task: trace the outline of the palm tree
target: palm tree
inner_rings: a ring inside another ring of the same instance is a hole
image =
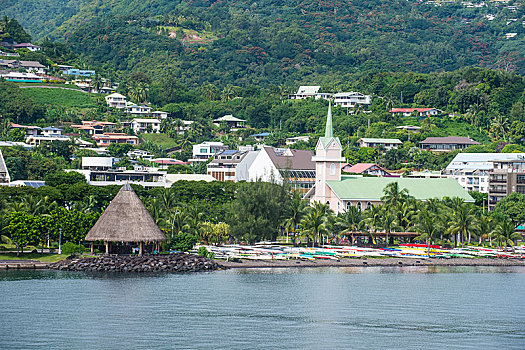
[[[476,231],[478,235],[479,239],[479,244],[481,244],[483,240],[483,246],[485,246],[485,240],[490,234],[493,230],[493,226],[491,217],[482,214],[477,220]]]
[[[300,223],[301,228],[303,233],[309,235],[307,236],[312,237],[313,245],[314,247],[316,243],[316,237],[320,243],[322,234],[327,232],[325,224],[326,224],[326,220],[327,214],[329,210],[328,206],[319,202],[314,202],[313,207],[310,207]]]
[[[167,230],[170,234],[170,241],[175,235],[179,234],[184,231],[189,229],[189,226],[187,222],[187,217],[186,213],[184,209],[177,206],[172,215],[168,218],[167,223]]]
[[[406,232],[408,232],[409,228],[412,224],[412,220],[415,214],[414,206],[413,204],[409,202],[405,202],[398,206],[394,213],[395,213],[397,224]]]
[[[385,232],[385,243],[386,245],[390,244],[390,233],[400,228],[396,221],[396,218],[391,211],[387,210],[383,210],[383,214],[380,223],[381,227]]]
[[[455,245],[456,245],[456,240],[462,241],[462,244],[464,240],[468,240],[469,245],[470,243],[472,234],[475,228],[474,223],[475,218],[473,214],[475,210],[468,204],[463,204],[457,208],[452,216],[452,220],[450,223],[450,233],[458,236],[455,240]]]
[[[506,251],[508,244],[514,245],[514,240],[521,239],[521,234],[515,231],[515,227],[510,220],[505,218],[500,221],[492,232],[492,236],[498,241],[498,246],[501,250],[501,243],[504,242],[505,246]]]
[[[420,234],[421,235],[416,238],[427,241],[427,254],[430,255],[430,245],[438,238],[438,234],[440,234],[439,225],[435,214],[424,207],[420,212],[418,216],[418,222],[417,229]]]
[[[354,244],[354,237],[353,232],[357,231],[362,220],[362,213],[361,209],[355,206],[351,206],[343,213],[338,214],[337,219],[338,217],[338,221],[335,226],[341,230],[338,232],[342,235],[346,235],[351,234],[352,244]]]
[[[221,96],[222,101],[224,102],[231,101],[235,96],[235,91],[232,85],[230,84],[228,84],[223,90]]]
[[[195,235],[198,235],[200,228],[202,220],[202,218],[204,214],[201,212],[196,204],[194,204],[186,208],[187,221],[188,227],[189,232]]]
[[[292,199],[288,208],[288,214],[283,226],[284,226],[288,233],[292,233],[292,241],[295,246],[295,237],[296,229],[304,214],[305,210],[306,204],[299,194],[294,193]]]
[[[92,91],[91,88],[92,89],[98,93],[100,93],[100,91],[103,86],[103,84],[101,76],[98,74],[96,74],[93,79],[90,83],[90,92]]]
[[[212,101],[216,99],[217,94],[218,90],[216,86],[211,83],[208,82],[201,87],[201,91],[204,96],[207,100]]]
[[[369,228],[369,232],[373,243],[375,244],[374,235],[377,230],[380,226],[381,218],[381,210],[380,206],[376,205],[373,205],[365,211],[365,217],[364,221],[368,227]]]
[[[168,189],[165,189],[161,194],[159,199],[163,206],[165,211],[170,212],[171,212],[173,208],[176,204],[176,198],[175,194],[172,190]]]
[[[392,182],[385,187],[383,191],[385,195],[380,199],[385,205],[391,208],[397,208],[397,206],[407,201],[409,197],[408,190],[404,188],[400,190],[398,182]]]

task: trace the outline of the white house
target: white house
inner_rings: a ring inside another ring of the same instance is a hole
[[[367,147],[376,148],[381,146],[385,148],[387,150],[389,150],[393,148],[397,148],[398,146],[402,145],[402,142],[398,139],[393,139],[371,138],[362,138],[357,141],[359,143],[360,147]]]
[[[168,116],[168,112],[160,111],[154,111],[150,113],[153,118],[162,119],[166,119]]]
[[[108,170],[112,168],[113,166],[113,162],[114,158],[112,157],[82,157],[82,169],[85,170]]]
[[[149,133],[148,129],[151,129],[151,132],[155,133],[160,132],[160,129],[161,121],[157,119],[150,119],[136,118],[131,121],[131,126],[135,133]]]
[[[32,73],[14,72],[9,72],[4,74],[0,74],[0,77],[6,80],[6,81],[15,82],[29,82],[33,83],[38,82],[43,82],[43,81],[42,77]]]
[[[62,129],[54,127],[46,127],[41,129],[42,135],[46,137],[53,137],[62,135]]]
[[[365,95],[361,93],[357,92],[342,92],[334,94],[334,104],[342,107],[349,108],[354,107],[358,104],[368,105],[371,104],[371,95]]]
[[[126,96],[122,95],[118,93],[114,93],[105,97],[106,102],[109,107],[117,108],[119,109],[126,108],[127,106]]]
[[[285,143],[288,147],[288,145],[292,145],[298,142],[305,142],[305,143],[309,142],[310,136],[296,136],[298,137],[294,137],[286,138]]]
[[[141,117],[145,117],[150,115],[151,113],[151,107],[150,107],[143,105],[139,105],[129,102],[128,102],[126,107],[127,113],[131,114],[132,116]]]
[[[425,117],[439,115],[443,113],[444,112],[440,110],[435,108],[394,108],[389,111],[393,116],[399,115],[397,116],[404,116],[408,117],[414,114],[421,117]]]
[[[192,151],[193,158],[188,161],[193,162],[199,162],[206,161],[212,157],[216,154],[220,152],[228,149],[228,147],[221,142],[211,142],[207,141],[200,144],[193,145],[193,153]]]
[[[38,146],[44,142],[59,141],[71,141],[71,139],[69,136],[61,135],[49,136],[39,135],[37,136],[28,136],[26,139],[26,143],[31,146]]]
[[[300,86],[296,94],[291,94],[289,95],[289,99],[293,99],[298,100],[311,98],[318,99],[323,99],[328,100],[332,97],[330,93],[319,93],[320,87],[321,86]]]

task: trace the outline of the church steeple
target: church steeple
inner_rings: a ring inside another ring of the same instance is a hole
[[[331,103],[330,101],[327,117],[325,131],[325,133],[324,137],[328,139],[333,137],[332,115],[331,108]]]

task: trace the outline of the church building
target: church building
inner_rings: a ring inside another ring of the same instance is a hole
[[[442,199],[446,197],[452,198],[458,197],[467,202],[474,202],[473,198],[463,189],[455,179],[431,178],[432,179],[420,178],[363,177],[358,175],[341,175],[341,163],[346,162],[342,154],[342,147],[338,137],[334,137],[333,132],[331,107],[329,105],[324,136],[319,138],[316,147],[316,152],[312,159],[315,164],[316,173],[315,186],[305,195],[312,202],[320,202],[329,205],[330,209],[337,214],[345,211],[352,205],[364,210],[368,207],[381,203],[381,199],[384,195],[384,187],[393,182],[397,182],[400,189],[406,188],[411,196],[423,201],[433,198]]]

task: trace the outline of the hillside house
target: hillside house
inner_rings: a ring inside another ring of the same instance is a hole
[[[98,147],[108,147],[112,143],[119,143],[117,144],[127,143],[133,145],[139,144],[139,140],[137,136],[131,136],[124,133],[106,133],[99,135],[93,135],[92,137],[95,141]]]
[[[387,150],[393,149],[398,147],[402,145],[402,142],[398,139],[392,139],[372,138],[362,138],[357,141],[361,148],[362,147],[368,147],[375,148],[382,147]]]
[[[333,95],[334,99],[334,104],[346,108],[350,108],[354,107],[359,104],[362,105],[371,105],[371,95],[365,95],[361,93],[357,92],[340,92],[342,93],[337,93]]]
[[[296,94],[291,94],[289,95],[289,99],[297,100],[308,99],[308,98],[321,99],[329,100],[331,98],[331,94],[329,93],[319,93],[320,87],[321,86],[300,86]]]
[[[132,120],[131,121],[131,126],[134,132],[137,133],[156,133],[160,132],[160,129],[161,121],[157,119],[150,119],[136,118]]]
[[[415,115],[415,116],[422,117],[436,116],[444,113],[440,110],[435,108],[394,108],[389,111],[393,116],[403,116],[407,117]]]
[[[226,115],[224,116],[214,120],[213,122],[216,126],[220,126],[222,124],[226,124],[229,129],[230,127],[230,130],[234,131],[240,128],[244,128],[244,123],[247,121],[242,119],[234,117],[233,115]]]
[[[228,147],[221,142],[209,142],[207,141],[200,144],[193,145],[192,158],[188,161],[193,162],[199,162],[206,161],[210,158],[214,156],[215,154],[219,153],[228,149]]]
[[[105,97],[106,102],[108,106],[109,107],[121,109],[126,108],[127,106],[126,96],[122,95],[118,93],[114,93]]]
[[[429,137],[419,143],[419,148],[432,151],[439,152],[449,152],[458,149],[463,149],[467,148],[472,145],[479,145],[482,144],[467,137],[450,136],[446,137]]]

